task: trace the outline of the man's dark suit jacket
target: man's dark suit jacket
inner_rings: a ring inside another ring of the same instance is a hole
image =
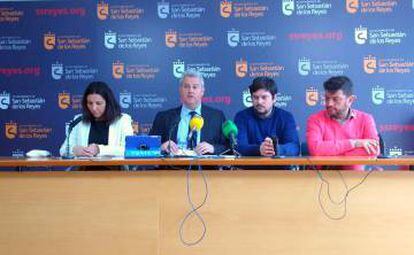
[[[214,154],[219,154],[227,149],[226,140],[222,132],[222,125],[225,121],[225,117],[223,112],[219,110],[209,107],[205,105],[201,105],[201,114],[204,120],[204,125],[201,131],[200,143],[204,141],[209,143],[214,146]],[[177,142],[177,138],[178,124],[180,120],[181,106],[176,108],[171,109],[157,113],[150,131],[149,135],[160,135],[162,144],[163,143],[169,140],[169,136],[172,141]]]

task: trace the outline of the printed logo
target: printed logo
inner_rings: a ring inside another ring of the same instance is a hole
[[[144,9],[136,7],[134,4],[117,5],[113,4],[110,6],[106,3],[104,1],[100,1],[97,5],[97,16],[99,20],[103,21],[108,19],[110,20],[114,20],[118,21],[123,20],[136,20],[141,18],[141,17],[144,13]],[[134,2],[138,2],[140,1],[136,1]]]
[[[162,96],[158,96],[157,94],[148,93],[150,94],[132,93],[131,92],[124,90],[126,91],[122,91],[119,95],[119,100],[121,108],[126,109],[131,109],[129,108],[138,109],[161,109],[167,101],[167,98]]]
[[[263,4],[258,1],[240,0],[234,0],[232,1],[224,0],[220,2],[220,13],[221,17],[226,18],[232,17],[235,18],[259,18],[264,17],[268,13],[269,9],[269,4]]]
[[[185,33],[179,32],[171,29],[165,32],[165,43],[167,47],[172,48],[176,47],[183,48],[202,48],[207,47],[214,41],[214,37],[198,32],[189,32]]]
[[[329,41],[339,41],[343,40],[343,36],[344,37],[342,32],[330,31],[326,31],[328,32],[300,32],[302,33],[295,32],[289,33],[288,36],[289,40],[294,41],[310,42],[311,41],[324,41],[322,40]]]
[[[56,80],[60,80],[62,77],[64,73],[63,66],[63,64],[56,62],[58,63],[52,64],[51,70],[52,78]]]
[[[33,42],[29,39],[26,39],[21,36],[10,36],[4,35],[6,36],[0,36],[0,51],[23,51],[28,49],[28,46]]]
[[[355,27],[355,31],[354,38],[356,43],[361,45],[366,43],[366,42],[368,39],[368,31],[367,27],[364,27],[360,26],[356,28]]]
[[[351,14],[354,14],[358,12],[365,14],[386,13],[390,13],[394,12],[401,1],[395,0],[346,0],[346,11]]]
[[[60,50],[82,50],[86,49],[91,41],[89,38],[80,36],[81,35],[57,35],[51,32],[46,33],[48,34],[44,34],[43,44],[45,49],[50,51],[55,49]]]
[[[363,64],[364,70],[367,74],[371,74],[375,73],[377,66],[377,64],[376,57],[375,57],[371,55],[364,57]]]
[[[151,37],[145,36],[141,34],[126,34],[118,33],[113,31],[109,31],[104,33],[104,46],[108,49],[130,50],[134,49],[139,50],[147,49],[150,44],[153,41]]]
[[[157,12],[159,19],[198,19],[202,17],[202,15],[206,13],[206,6],[205,8],[206,3],[191,3],[192,1],[183,1],[189,3],[175,3],[169,4],[171,3],[163,1],[157,3]],[[201,2],[207,2],[205,1],[198,1]]]
[[[166,32],[165,37],[165,43],[167,47],[172,48],[176,47],[176,46],[178,42],[177,32],[172,30],[170,30]]]
[[[13,157],[25,157],[25,152],[22,150],[18,148],[19,149],[16,149],[12,150],[11,155]]]
[[[84,65],[65,65],[65,66],[61,63],[57,62],[51,65],[51,75],[54,80],[66,79],[67,80],[85,80],[94,79],[98,72],[98,69],[89,67],[90,66]]]
[[[311,60],[307,58],[303,57],[305,58],[300,58],[298,62],[298,71],[300,75],[305,76],[309,75],[309,74],[311,70]]]
[[[241,60],[236,61],[235,71],[237,76],[238,77],[242,78],[246,76],[248,71],[248,67],[247,60],[239,59]]]
[[[282,0],[282,11],[284,15],[288,16],[292,15],[295,9],[295,5],[294,0]]]
[[[401,156],[403,155],[403,151],[402,148],[400,148],[396,146],[393,146],[395,147],[389,149],[389,156],[397,156],[395,157]]]
[[[166,19],[170,13],[170,4],[167,2],[158,2],[157,7],[158,13],[158,17],[162,19]]]
[[[70,98],[70,94],[66,92],[63,92],[58,94],[58,104],[61,109],[66,109],[70,107],[71,103]]]
[[[6,138],[11,139],[13,139],[17,137],[17,123],[13,122],[8,122],[10,123],[5,123],[5,134]]]
[[[11,139],[19,138],[20,139],[44,139],[48,138],[48,137],[52,131],[52,128],[46,127],[42,125],[38,124],[18,124],[15,122],[11,121],[7,123],[5,123],[5,134],[6,138]]]
[[[349,65],[340,61],[336,60],[312,60],[306,57],[301,57],[303,58],[299,58],[297,66],[299,74],[303,76],[313,75],[314,76],[322,75],[333,76],[344,75],[345,70],[349,69]]]
[[[252,31],[246,32],[248,31],[240,31],[232,29],[231,31],[227,31],[227,44],[231,47],[238,47],[236,46],[245,47],[271,47],[276,40],[276,36],[271,34],[268,34],[264,32]]]
[[[222,17],[226,18],[230,17],[230,16],[232,12],[232,2],[224,0],[225,1],[221,1],[220,6],[220,13]]]
[[[129,92],[124,92],[120,93],[120,104],[121,108],[126,109],[130,108],[130,107],[132,104],[132,94]]]
[[[117,61],[113,63],[112,68],[112,74],[115,79],[121,79],[123,77],[125,70],[124,65],[125,64],[119,61]]]
[[[56,44],[56,38],[55,34],[48,32],[50,33],[44,34],[44,38],[43,45],[44,43],[44,48],[48,50],[53,50],[55,48]]]
[[[313,106],[317,105],[317,103],[319,99],[319,94],[317,89],[313,87],[310,87],[306,89],[306,104],[309,106]]]
[[[247,89],[242,92],[243,100],[243,104],[245,107],[249,107],[253,106],[252,99],[249,89]]]
[[[10,93],[5,92],[7,91],[2,91],[4,92],[0,94],[0,109],[5,110],[9,108],[10,104]]]
[[[240,41],[240,32],[235,30],[232,30],[227,32],[227,41],[229,46],[232,47],[237,47]]]
[[[183,73],[185,72],[185,65],[184,61],[183,61],[178,60],[173,62],[173,73],[174,77],[179,78],[181,78]]]
[[[318,16],[327,15],[332,8],[332,1],[326,0],[282,0],[282,11],[283,15],[288,16],[294,15],[301,16]]]
[[[97,17],[101,20],[106,20],[108,18],[109,14],[109,5],[107,3],[101,2],[97,4]]]
[[[346,8],[347,12],[351,14],[355,14],[358,10],[359,6],[359,0],[346,0]]]
[[[24,15],[24,11],[15,8],[10,5],[8,6],[2,6],[2,8],[0,8],[0,23],[18,23]],[[6,1],[1,1],[4,2]]]
[[[372,101],[374,104],[379,105],[383,103],[385,99],[385,89],[381,87],[377,86],[372,88]]]
[[[396,45],[401,44],[406,37],[407,37],[407,33],[402,30],[398,30],[394,28],[369,28],[360,26],[355,29],[355,42],[358,44],[364,44],[368,42],[371,45]]]
[[[104,43],[104,44],[107,49],[114,49],[117,43],[117,34],[114,32],[108,31],[110,32],[105,32]]]

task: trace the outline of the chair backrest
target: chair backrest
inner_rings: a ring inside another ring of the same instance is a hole
[[[307,142],[301,142],[300,148],[301,156],[310,156],[309,150],[308,147]]]
[[[385,153],[386,149],[385,151],[386,146],[385,141],[383,139],[381,134],[379,132],[378,135],[379,139],[380,155],[385,155]]]

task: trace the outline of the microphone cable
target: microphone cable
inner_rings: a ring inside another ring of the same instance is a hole
[[[207,230],[207,226],[205,221],[203,217],[199,211],[206,203],[209,193],[207,178],[202,170],[201,165],[198,165],[197,172],[201,175],[205,189],[205,193],[201,203],[197,205],[194,203],[191,194],[191,184],[190,179],[192,168],[191,162],[186,172],[186,190],[187,200],[190,206],[190,210],[186,213],[180,224],[179,229],[179,233],[180,239],[183,244],[187,246],[193,246],[199,243],[205,238]],[[197,239],[193,241],[189,241],[185,239],[184,234],[184,227],[189,219],[194,216],[198,218],[202,226],[202,233]]]
[[[372,169],[368,171],[358,183],[349,188],[341,172],[337,170],[338,175],[340,176],[343,183],[346,191],[344,195],[341,200],[335,201],[332,197],[330,191],[330,182],[325,178],[320,170],[316,170],[317,176],[321,182],[319,187],[318,196],[318,200],[319,206],[326,217],[331,220],[341,220],[345,218],[347,214],[347,203],[350,193],[365,182],[368,177],[375,169]],[[330,202],[335,205],[339,206],[343,205],[344,208],[342,214],[338,216],[334,216],[329,213],[328,212],[322,201],[322,190],[325,183],[326,185],[326,190],[327,196]]]

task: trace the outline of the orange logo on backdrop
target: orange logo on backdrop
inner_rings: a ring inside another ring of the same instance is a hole
[[[230,17],[232,10],[232,3],[228,1],[225,0],[220,3],[220,13],[222,17],[226,18]]]
[[[44,34],[44,38],[43,43],[45,49],[49,50],[53,50],[56,44],[56,38],[55,34],[48,32],[50,33]]]
[[[172,30],[170,30],[166,32],[165,37],[165,42],[167,47],[171,48],[175,47],[178,41],[177,34],[177,32]]]
[[[113,65],[112,71],[113,77],[117,79],[121,79],[123,77],[124,71],[124,64],[122,62],[118,61],[116,62],[114,62]]]
[[[236,75],[241,78],[245,77],[247,73],[248,66],[247,65],[247,61],[242,59],[238,60],[240,61],[236,61],[235,72],[236,70]]]
[[[106,20],[109,14],[109,6],[108,4],[104,2],[99,2],[97,6],[97,17],[101,20]]]
[[[7,123],[5,123],[5,134],[8,139],[12,139],[16,138],[17,134],[17,123],[11,122]]]
[[[359,1],[360,0],[346,0],[346,8],[347,12],[353,14],[357,12],[358,11]]]
[[[310,106],[315,106],[317,103],[319,98],[319,94],[317,90],[314,88],[310,88],[306,90],[306,104]]]
[[[63,93],[59,93],[58,98],[58,103],[60,108],[63,109],[67,109],[70,105],[70,94],[66,92],[61,92]]]
[[[376,71],[377,63],[376,58],[374,56],[370,55],[366,57],[364,57],[364,62],[363,60],[364,71],[368,74],[372,74]]]

